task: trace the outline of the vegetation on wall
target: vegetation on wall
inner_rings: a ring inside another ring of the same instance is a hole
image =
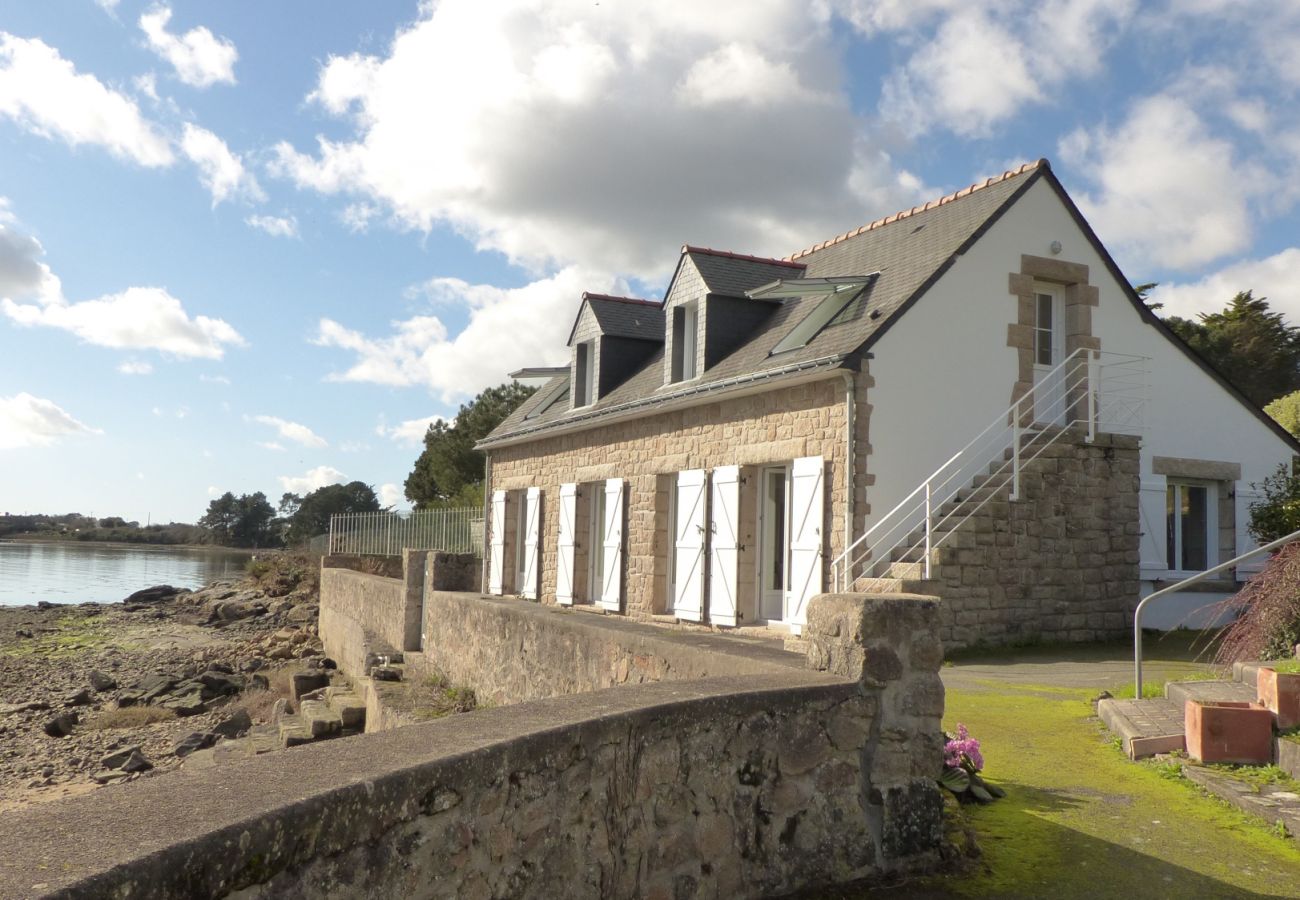
[[[1216,655],[1216,662],[1225,666],[1237,661],[1286,658],[1294,656],[1296,643],[1300,643],[1300,543],[1290,543],[1272,556],[1261,571],[1250,579],[1238,593],[1227,601],[1240,609],[1240,613],[1234,622],[1224,629]]]
[[[467,404],[461,406],[454,420],[450,423],[440,420],[430,426],[424,438],[424,447],[404,485],[406,498],[414,503],[417,509],[463,506],[481,506],[483,501],[484,454],[474,449],[474,445],[493,430],[536,390],[516,382],[509,382],[483,391]]]
[[[1252,483],[1250,487],[1263,495],[1250,506],[1248,528],[1253,537],[1262,545],[1283,537],[1300,529],[1300,478],[1285,464],[1280,464],[1276,470],[1261,483]]]

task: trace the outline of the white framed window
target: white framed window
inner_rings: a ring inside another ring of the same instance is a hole
[[[1217,564],[1217,494],[1218,486],[1215,482],[1169,478],[1166,487],[1166,563],[1171,572],[1194,572],[1203,571]]]
[[[697,360],[698,340],[698,304],[690,303],[678,306],[673,309],[672,325],[673,329],[673,344],[671,378],[671,382],[686,381],[696,378],[698,372]]]

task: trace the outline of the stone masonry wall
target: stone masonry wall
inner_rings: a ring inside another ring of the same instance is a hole
[[[834,375],[826,380],[644,417],[607,426],[491,450],[492,489],[520,490],[534,485],[542,489],[542,602],[555,603],[559,485],[566,482],[583,483],[612,478],[625,479],[627,520],[624,560],[625,611],[643,617],[664,610],[663,590],[655,591],[655,581],[667,569],[669,529],[656,529],[656,517],[665,522],[666,476],[687,469],[786,462],[795,458],[818,455],[825,459],[824,488],[826,500],[823,526],[826,585],[830,576],[830,561],[844,548],[846,412],[844,379]],[[507,541],[506,570],[513,565],[512,547]]]
[[[1139,443],[1137,437],[1099,434],[1092,445],[1079,439],[1061,439],[1023,469],[1021,499],[1013,503],[996,497],[938,550],[932,572],[935,583],[925,588],[942,597],[940,637],[948,647],[1028,641],[1088,641],[1126,636],[1139,595]]]
[[[349,673],[358,674],[364,671],[364,660],[368,652],[386,653],[402,650],[408,627],[408,592],[403,580],[364,574],[346,569],[322,568],[321,573],[319,633],[327,654]]]
[[[765,897],[817,891],[890,872],[922,871],[936,864],[943,808],[935,779],[941,764],[942,687],[938,680],[937,605],[929,598],[833,594],[812,599],[807,632],[817,672],[799,669],[638,685],[489,708],[429,723],[295,748],[292,767],[270,754],[195,773],[167,773],[132,786],[8,812],[0,821],[0,843],[24,849],[0,872],[0,896],[331,898],[406,896],[441,898]],[[574,620],[582,615],[517,602],[531,614]],[[366,584],[330,578],[323,591]],[[158,809],[184,809],[185,816],[158,816]],[[678,633],[686,642],[718,636]]]

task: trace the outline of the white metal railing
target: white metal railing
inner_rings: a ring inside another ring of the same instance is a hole
[[[438,550],[457,553],[474,553],[481,556],[483,551],[483,511],[476,508],[452,508],[404,512],[383,512],[342,514],[331,516],[328,549],[329,554],[397,556],[405,549]]]
[[[1283,537],[1233,558],[1212,568],[1195,574],[1172,585],[1149,594],[1138,603],[1134,612],[1134,653],[1135,699],[1143,699],[1143,677],[1142,673],[1143,651],[1141,620],[1146,605],[1152,601],[1180,591],[1190,585],[1238,565],[1248,559],[1277,549],[1284,545],[1300,538],[1300,530]]]
[[[1068,355],[1057,367],[1039,377],[1034,386],[921,483],[837,557],[832,564],[832,582],[837,590],[849,590],[863,565],[887,565],[902,547],[901,560],[922,563],[922,578],[930,578],[932,554],[970,518],[1008,487],[1010,500],[1019,499],[1021,470],[1067,434],[1082,431],[1091,443],[1099,430],[1129,434],[1143,431],[1147,396],[1147,357],[1080,349]],[[960,494],[969,487],[973,487],[964,499]]]

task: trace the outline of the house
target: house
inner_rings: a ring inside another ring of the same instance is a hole
[[[1124,634],[1139,596],[1254,546],[1246,528],[1252,485],[1300,452],[1297,442],[1184,345],[1142,303],[1049,167],[1044,159],[776,260],[684,246],[663,302],[585,294],[569,338],[569,366],[521,373],[547,378],[538,391],[479,445],[488,456],[486,591],[646,618],[664,616],[727,627],[763,624],[799,632],[811,597],[826,591],[911,591],[941,596],[945,641],[952,645],[1032,639],[1084,640]],[[1232,592],[1246,566],[1183,600],[1179,613]]]

